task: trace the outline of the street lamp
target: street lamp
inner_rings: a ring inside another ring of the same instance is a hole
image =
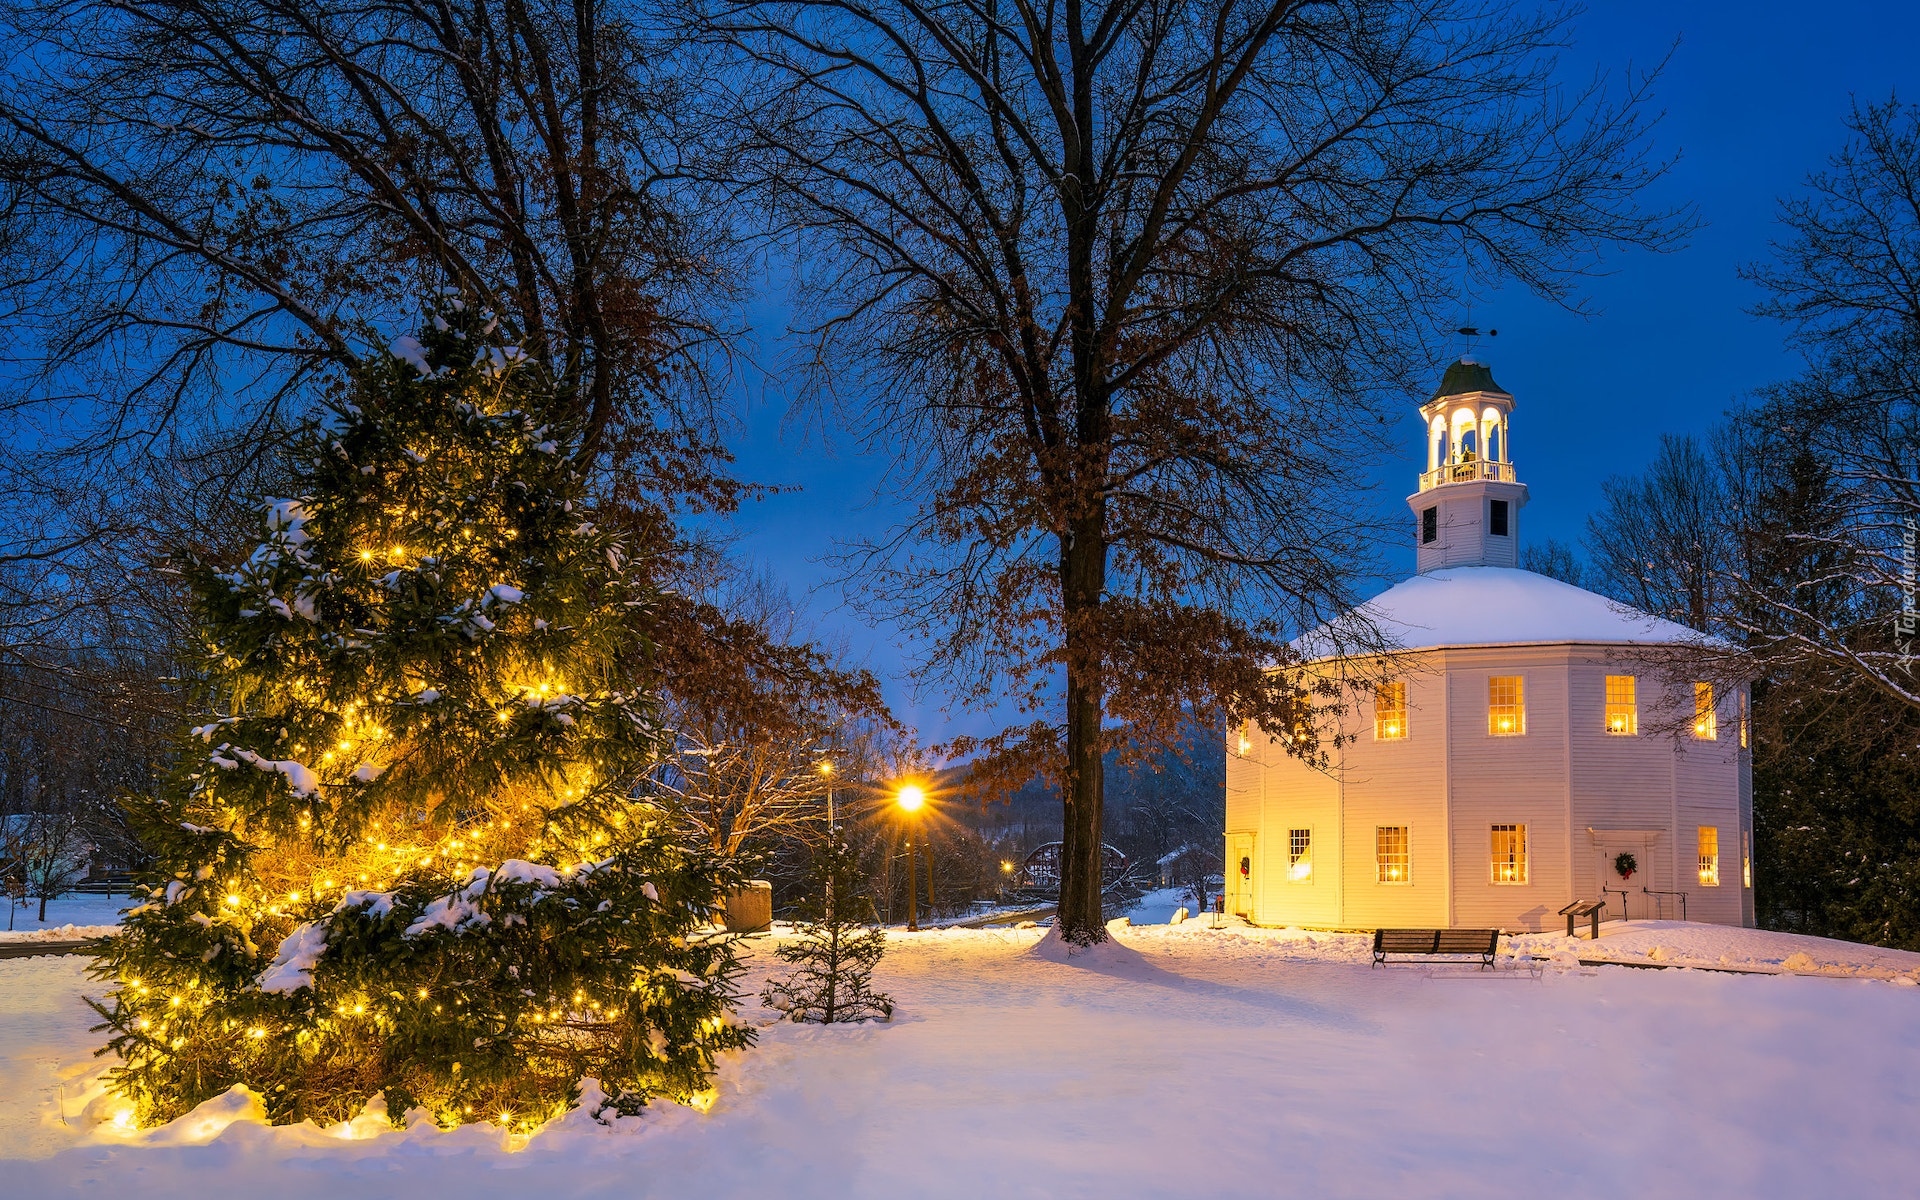
[[[834,765],[831,759],[823,759],[819,765],[819,771],[826,780],[826,803],[830,834],[834,831],[835,823],[833,780],[834,770]]]
[[[908,915],[907,932],[917,931],[917,874],[912,827],[908,826],[906,839],[908,864]],[[896,796],[896,806],[910,818],[916,815],[925,807],[926,799],[924,790],[918,786],[909,784],[901,788]]]

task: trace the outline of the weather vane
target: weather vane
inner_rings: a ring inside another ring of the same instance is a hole
[[[1463,344],[1461,356],[1463,360],[1470,359],[1477,345],[1481,332],[1477,326],[1469,324],[1459,327],[1456,331],[1463,339]],[[1497,337],[1499,330],[1490,328],[1486,333],[1487,338]]]

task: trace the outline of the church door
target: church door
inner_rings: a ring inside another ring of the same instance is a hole
[[[1642,919],[1654,915],[1649,899],[1642,889],[1651,885],[1652,856],[1645,837],[1599,838],[1597,845],[1596,876],[1605,890],[1601,897],[1606,903],[1603,920],[1614,920],[1623,917],[1622,904],[1626,904],[1624,916],[1630,919]]]
[[[1253,904],[1254,834],[1235,834],[1231,840],[1231,850],[1227,867],[1226,887],[1229,912],[1251,919]]]

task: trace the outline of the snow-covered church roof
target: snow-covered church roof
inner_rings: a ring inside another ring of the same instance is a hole
[[[1386,638],[1405,650],[1449,646],[1561,643],[1664,644],[1700,642],[1703,635],[1684,626],[1645,613],[1557,579],[1523,569],[1489,566],[1440,568],[1406,579],[1361,606],[1358,614],[1372,621]]]

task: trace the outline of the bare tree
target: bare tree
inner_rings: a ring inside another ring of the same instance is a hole
[[[315,397],[382,353],[422,286],[449,286],[499,314],[529,353],[555,367],[588,430],[584,451],[622,501],[656,507],[730,507],[740,494],[724,475],[711,373],[725,333],[709,315],[728,294],[726,207],[703,202],[681,163],[683,86],[649,34],[606,0],[512,0],[496,5],[403,0],[7,0],[0,15],[10,61],[0,85],[0,349],[10,376],[0,415],[0,646],[40,638],[93,596],[69,586],[77,550],[139,529],[118,505],[130,481],[210,437],[233,432],[252,455],[270,454]]]
[[[1818,485],[1818,517],[1793,531],[1793,545],[1776,549],[1818,570],[1798,573],[1789,586],[1761,571],[1742,592],[1738,620],[1755,651],[1777,661],[1803,660],[1841,667],[1902,704],[1920,707],[1920,683],[1913,671],[1920,626],[1915,597],[1920,526],[1920,110],[1892,100],[1851,110],[1847,142],[1824,170],[1810,177],[1806,192],[1781,204],[1786,234],[1774,247],[1774,261],[1746,272],[1769,293],[1759,311],[1788,322],[1810,365],[1803,377],[1771,390],[1765,457],[1755,462],[1778,486]]]
[[[898,456],[890,486],[924,498],[900,536],[857,552],[870,606],[928,640],[927,669],[973,700],[1019,698],[1034,720],[974,748],[1005,755],[1012,781],[1038,767],[1064,782],[1066,846],[1061,928],[1074,941],[1100,940],[1102,757],[1111,723],[1170,738],[1185,710],[1252,718],[1313,754],[1308,696],[1290,671],[1289,637],[1346,607],[1369,555],[1352,485],[1356,462],[1388,429],[1381,404],[1428,367],[1422,338],[1470,287],[1501,278],[1566,303],[1603,246],[1664,246],[1686,220],[1639,210],[1634,197],[1661,168],[1647,157],[1644,80],[1610,101],[1599,86],[1564,96],[1548,52],[1566,36],[1566,18],[1491,0],[957,0],[705,0],[702,32],[737,53],[741,103],[731,115],[752,142],[737,182],[765,201],[802,267],[816,359],[863,412],[869,441]]]
[[[1582,581],[1583,569],[1573,547],[1549,537],[1542,543],[1530,544],[1523,549],[1521,556],[1521,566],[1525,569],[1578,586]]]
[[[903,731],[890,717],[876,678],[815,643],[788,593],[765,574],[751,574],[708,559],[709,585],[700,596],[667,598],[656,658],[665,699],[663,716],[675,739],[674,749],[653,775],[653,785],[671,794],[702,841],[730,856],[748,848],[770,849],[780,842],[812,842],[826,831],[828,789],[838,784],[844,813],[855,807],[847,788],[876,772]]]
[[[1596,571],[1620,593],[1619,598],[1639,609],[1707,633],[1724,616],[1720,593],[1729,585],[1731,532],[1721,474],[1697,440],[1689,435],[1663,434],[1657,457],[1643,476],[1610,478],[1602,484],[1602,509],[1588,519],[1586,540]]]
[[[696,307],[716,278],[706,254],[719,227],[683,201],[673,117],[679,83],[658,73],[645,33],[601,0],[513,0],[501,5],[451,5],[432,0],[13,0],[2,25],[14,54],[0,104],[0,184],[6,195],[9,302],[51,330],[37,349],[48,386],[77,379],[65,368],[129,352],[128,406],[95,413],[100,439],[145,434],[175,417],[192,393],[256,371],[270,398],[369,352],[363,324],[392,318],[421,275],[461,289],[515,325],[527,348],[572,383],[596,449],[616,420],[659,416],[673,356],[711,336]]]

